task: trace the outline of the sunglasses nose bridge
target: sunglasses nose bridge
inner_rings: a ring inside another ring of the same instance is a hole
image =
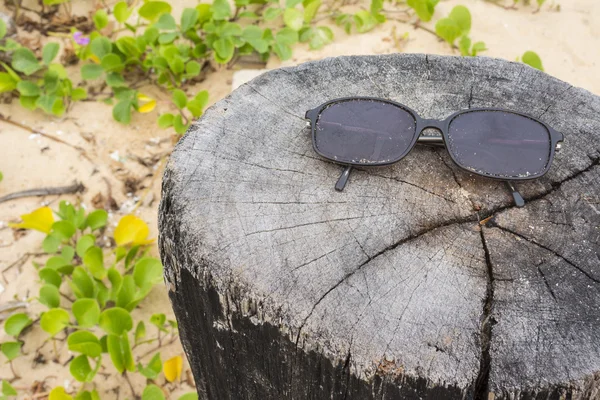
[[[444,122],[439,120],[431,119],[423,119],[421,122],[420,126],[420,130],[421,132],[426,129],[433,129],[437,130],[441,133],[443,129]]]

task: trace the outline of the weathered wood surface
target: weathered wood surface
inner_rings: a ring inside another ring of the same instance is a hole
[[[160,216],[160,247],[170,296],[201,399],[323,399],[488,398],[488,391],[497,398],[598,398],[600,383],[600,98],[522,64],[482,57],[472,58],[428,56],[415,54],[332,58],[268,72],[211,107],[178,144],[165,171]],[[335,192],[333,186],[342,168],[319,158],[313,151],[303,112],[335,97],[378,96],[406,104],[425,118],[442,118],[461,108],[495,106],[533,114],[565,134],[565,143],[550,172],[540,180],[518,185],[527,201],[525,208],[516,209],[502,183],[472,176],[456,168],[444,149],[418,147],[405,159],[392,167],[354,171],[345,192]]]

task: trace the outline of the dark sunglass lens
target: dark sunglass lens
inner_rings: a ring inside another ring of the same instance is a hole
[[[332,104],[321,112],[316,123],[315,138],[315,144],[318,151],[325,156],[342,163],[361,164],[383,164],[397,161],[409,148],[416,132],[416,122],[412,114],[401,108],[390,103],[374,100],[358,99],[344,101]]]
[[[521,178],[536,177],[543,173],[550,159],[551,149],[551,142],[550,135],[546,127],[533,119],[513,113],[500,111],[474,111],[460,114],[449,123],[447,147],[459,165],[469,170],[486,175],[502,178]]]

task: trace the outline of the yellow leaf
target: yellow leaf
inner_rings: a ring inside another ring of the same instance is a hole
[[[149,229],[146,223],[141,219],[132,215],[128,215],[121,218],[114,232],[114,237],[115,241],[118,246],[129,245],[141,245],[150,243],[154,240],[148,240],[147,238],[149,234]]]
[[[163,365],[163,370],[166,380],[170,382],[173,382],[180,379],[182,372],[183,364],[183,360],[181,356],[174,356],[166,361]]]
[[[149,101],[151,102],[146,103],[139,107],[138,111],[141,113],[147,113],[153,110],[155,107],[157,103],[156,100]]]
[[[92,55],[89,56],[89,60],[90,58],[94,63],[99,64],[100,64],[100,60],[97,56],[92,54]]]
[[[67,394],[65,391],[64,387],[60,386],[58,386],[53,389],[49,394],[48,400],[72,400],[73,398],[72,396]]]
[[[146,95],[142,93],[137,93],[137,96],[138,100],[145,102],[153,101],[155,99],[153,99]]]
[[[22,223],[12,223],[8,225],[14,228],[33,229],[49,234],[51,230],[54,220],[53,216],[52,211],[49,207],[42,207],[29,214],[21,215]]]

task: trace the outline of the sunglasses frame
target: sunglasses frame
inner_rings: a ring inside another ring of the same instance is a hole
[[[420,138],[436,138],[440,136],[421,136],[425,129],[435,129],[441,132],[442,144],[446,149],[455,164],[460,168],[470,173],[493,179],[507,181],[520,181],[536,179],[546,174],[551,167],[557,149],[559,149],[558,143],[564,141],[564,135],[532,116],[522,113],[500,108],[474,108],[458,111],[442,120],[421,118],[414,110],[402,104],[386,99],[370,97],[346,97],[330,100],[317,107],[306,112],[305,118],[310,120],[312,141],[313,147],[316,153],[325,158],[341,165],[366,167],[387,166],[394,164],[400,161],[412,151]],[[516,177],[500,176],[472,170],[460,164],[447,146],[448,139],[448,132],[451,122],[460,115],[479,111],[490,111],[510,113],[531,119],[545,127],[548,132],[550,144],[550,153],[544,169],[539,173],[523,177]],[[376,163],[366,163],[340,162],[319,151],[316,142],[316,130],[319,116],[328,107],[335,104],[355,100],[366,100],[384,102],[403,109],[413,117],[416,125],[415,132],[410,145],[399,157],[391,161]],[[423,140],[422,144],[437,144],[432,141]]]

